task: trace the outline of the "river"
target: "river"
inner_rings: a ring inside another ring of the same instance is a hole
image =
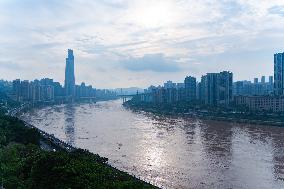
[[[190,118],[166,117],[156,116],[152,114],[143,112],[134,112],[123,107],[120,100],[100,102],[94,104],[58,105],[34,110],[24,114],[22,118],[33,125],[76,147],[79,147],[108,158],[111,165],[138,177],[162,188],[176,189],[191,188],[212,188],[277,189],[284,188],[284,128],[233,123],[203,120]]]

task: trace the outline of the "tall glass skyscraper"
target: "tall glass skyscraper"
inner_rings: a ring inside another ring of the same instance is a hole
[[[65,77],[65,92],[67,97],[74,99],[75,95],[75,82],[74,65],[74,59],[73,50],[69,49],[68,50],[68,55],[66,59]]]
[[[280,53],[274,54],[274,89],[275,95],[284,95],[284,52],[282,53]]]

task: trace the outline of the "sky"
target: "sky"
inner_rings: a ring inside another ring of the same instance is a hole
[[[65,60],[68,48],[74,49],[75,59],[75,71],[76,83],[86,82],[97,88],[142,87],[161,84],[168,80],[181,83],[187,75],[195,76],[200,81],[200,77],[208,72],[232,71],[234,75],[234,80],[251,80],[255,77],[273,75],[273,53],[284,51],[284,0],[278,0],[87,0],[0,0],[0,78],[11,80],[18,78],[32,80],[36,78],[51,78],[63,84],[64,78]]]

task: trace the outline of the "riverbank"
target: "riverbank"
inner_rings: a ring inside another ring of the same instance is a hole
[[[171,105],[163,104],[155,104],[138,102],[131,100],[124,103],[123,106],[132,110],[137,111],[141,111],[150,112],[154,114],[161,115],[198,118],[202,119],[211,120],[222,121],[251,124],[275,126],[284,127],[284,116],[280,114],[270,114],[262,112],[249,112],[228,110],[223,108],[213,107],[202,107],[197,105],[191,106],[187,104],[181,104],[183,103]]]
[[[159,116],[141,111],[136,112],[122,107],[122,100],[101,102],[96,105],[81,105],[70,107],[64,105],[39,109],[26,114],[22,118],[33,125],[69,143],[109,158],[109,164],[119,169],[132,174],[162,188],[269,188],[281,188],[283,184],[283,162],[284,136],[283,128],[243,124],[236,124],[228,122],[195,119],[189,118],[182,119],[177,116]]]
[[[37,108],[43,108],[48,106],[52,106],[64,104],[70,104],[70,102],[66,101],[50,101],[48,102],[41,102],[33,103],[31,102],[19,103],[11,109],[7,109],[8,113],[7,115],[10,115],[15,116],[19,113],[21,113],[29,111],[32,109]],[[92,100],[84,99],[78,100],[78,99],[73,102],[73,104],[87,104],[94,103],[94,104],[101,101],[104,101],[115,100],[119,98],[97,98],[96,100]]]
[[[22,121],[15,117],[0,115],[0,146],[1,178],[4,188],[8,189],[17,188],[157,188],[149,184],[112,167],[107,163],[107,159],[91,153],[85,150],[75,148],[38,129]],[[44,142],[44,148],[42,144]]]
[[[108,164],[108,159],[92,153],[86,150],[76,148],[58,139],[53,135],[47,133],[23,121],[16,117],[19,112],[30,110],[25,103],[5,113],[0,113],[0,148],[1,178],[3,186],[7,189],[11,188],[158,188],[154,186],[113,167]]]

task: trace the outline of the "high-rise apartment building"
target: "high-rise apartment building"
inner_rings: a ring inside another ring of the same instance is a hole
[[[261,79],[261,84],[265,84],[266,81],[265,76],[262,76]]]
[[[269,76],[269,84],[271,84],[272,86],[273,82],[273,76]]]
[[[218,88],[219,86],[218,93],[218,103],[221,104],[229,105],[230,103],[233,99],[233,74],[232,72],[224,71],[222,72],[220,72],[218,76]]]
[[[275,95],[284,95],[284,52],[282,53],[280,53],[274,54],[274,91]]]
[[[23,80],[25,81],[21,81],[21,93],[22,99],[23,101],[27,101],[29,100],[31,96],[31,92],[29,82],[28,80]]]
[[[216,73],[208,73],[204,76],[202,76],[200,87],[201,87],[200,91],[201,101],[206,104],[213,105],[229,105],[230,103],[233,99],[233,75],[232,73],[227,71],[222,71],[224,72]]]
[[[196,100],[196,79],[195,77],[187,76],[184,81],[185,93],[185,97],[187,101],[192,101]]]
[[[13,83],[12,86],[13,94],[15,95],[15,99],[16,101],[20,101],[21,91],[21,83],[20,79],[17,79],[12,82]]]
[[[203,86],[204,86],[204,103],[207,104],[213,105],[217,105],[218,93],[218,73],[207,73],[205,77],[203,78],[203,82],[205,82]]]
[[[75,82],[74,65],[74,59],[73,50],[69,49],[68,50],[68,55],[66,59],[65,77],[65,83],[64,88],[65,86],[65,92],[67,97],[71,97],[73,100],[75,96]]]
[[[176,83],[174,83],[171,81],[166,81],[168,82],[164,83],[164,88],[168,89],[169,88],[175,88],[176,87]]]

